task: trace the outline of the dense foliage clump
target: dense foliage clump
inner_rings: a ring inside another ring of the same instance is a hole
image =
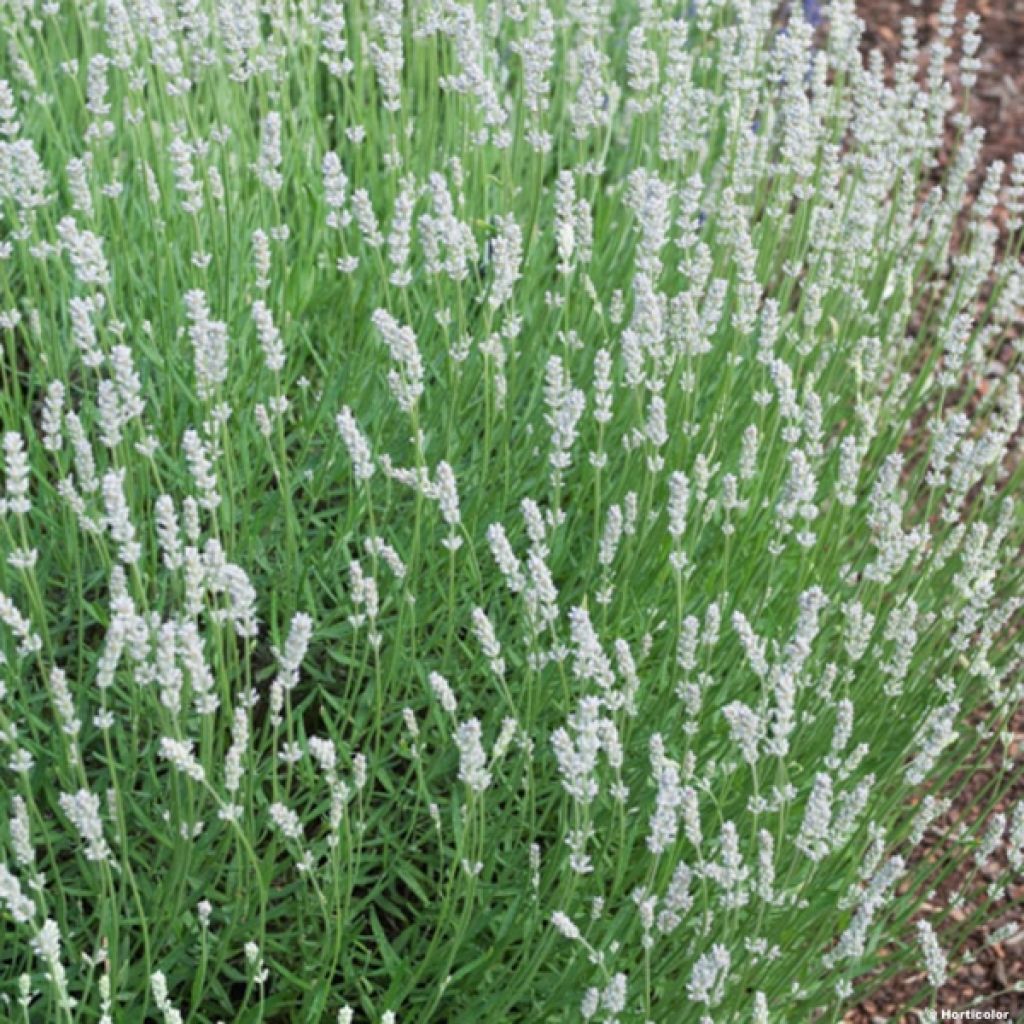
[[[1002,802],[1015,770],[1008,723],[1022,700],[1020,467],[1023,160],[973,176],[981,139],[945,74],[969,91],[977,68],[977,18],[956,42],[950,2],[924,51],[909,24],[898,64],[862,58],[852,0],[822,5],[749,0],[352,0],[9,0],[0,11],[0,401],[4,462],[0,573],[0,998],[4,1020],[53,1021],[708,1024],[832,1020],[892,970],[917,970],[923,1020],[974,922],[1000,910],[1008,875],[1024,868],[1024,807]],[[973,764],[996,765],[958,826],[945,815]]]

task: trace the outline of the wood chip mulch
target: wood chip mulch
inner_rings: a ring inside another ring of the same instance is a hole
[[[972,9],[981,16],[981,70],[969,104],[972,118],[986,129],[981,168],[998,159],[1009,167],[1015,154],[1024,151],[1024,0],[976,0],[970,5],[957,2],[958,20]],[[975,929],[966,941],[967,962],[953,969],[950,981],[939,991],[933,1005],[937,1009],[987,1011],[999,1011],[1004,1021],[1024,1023],[1024,931],[1008,941],[992,942],[991,934],[1011,921],[1024,929],[1024,878],[1015,878],[1007,890],[1006,899],[990,909],[984,925]],[[880,49],[891,64],[899,55],[903,19],[914,18],[923,50],[937,30],[939,0],[857,0],[858,13],[865,23],[864,50]],[[907,1005],[922,1005],[920,995],[928,985],[922,967],[920,971],[903,973],[882,985],[845,1017],[845,1024],[914,1024],[921,1019],[916,1013],[900,1013]],[[931,859],[941,856],[942,836],[959,822],[971,822],[978,814],[973,802],[997,768],[994,763],[978,764],[948,814],[931,828],[917,857]],[[1024,796],[1024,710],[1014,718],[1015,783],[998,809],[1005,812]],[[939,885],[925,914],[943,913],[974,867],[970,862]],[[967,920],[972,908],[970,901],[951,913],[951,923]],[[990,872],[1005,861],[997,858]],[[953,68],[954,87],[959,84]],[[966,1015],[952,1019],[970,1020]]]

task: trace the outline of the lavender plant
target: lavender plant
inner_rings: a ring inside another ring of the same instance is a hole
[[[1022,690],[1020,470],[1023,158],[975,172],[982,135],[946,74],[972,89],[980,40],[974,15],[958,43],[950,1],[926,50],[907,21],[900,61],[862,60],[854,3],[568,0],[268,0],[11,0],[0,11],[0,414],[3,426],[0,725],[0,1010],[11,1021],[368,1021],[386,1023],[832,1021],[894,971],[919,972],[915,1007],[926,1021],[973,925],[1005,907],[1007,875],[1024,865],[1024,806],[1002,808],[1015,763],[1010,724]],[[995,763],[957,827],[944,815],[978,764]]]

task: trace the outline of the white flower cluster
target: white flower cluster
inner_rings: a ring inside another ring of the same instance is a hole
[[[935,863],[918,848],[937,839],[962,885],[951,905],[1004,907],[1007,873],[1024,867],[1024,805],[1003,800],[1020,766],[1013,726],[1024,695],[1021,480],[1024,156],[978,168],[983,134],[948,77],[970,90],[983,76],[980,19],[968,12],[957,44],[953,0],[941,0],[925,51],[910,20],[893,67],[865,49],[855,1],[691,0],[678,4],[600,0],[105,0],[100,4],[0,4],[0,409],[3,415],[0,509],[0,927],[13,1017],[111,1022],[122,1011],[164,1019],[470,1020],[739,1024],[840,1018],[880,973],[907,966],[938,988],[957,967],[960,936],[928,915]],[[985,786],[986,813],[963,817],[953,786],[989,748],[1004,762]]]

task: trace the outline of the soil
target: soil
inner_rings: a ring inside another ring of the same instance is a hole
[[[959,0],[956,7],[958,20],[973,9],[981,18],[980,34],[983,40],[978,56],[982,65],[971,98],[970,109],[971,117],[987,131],[981,159],[983,166],[998,158],[1009,166],[1014,154],[1024,151],[1024,0],[973,0],[969,4]],[[858,0],[856,7],[865,25],[864,50],[880,49],[890,64],[899,56],[902,21],[910,17],[918,24],[918,37],[923,51],[935,36],[940,0]],[[953,66],[951,70],[954,89],[959,87],[957,68]],[[960,52],[955,45],[954,58]]]
[[[984,923],[971,931],[949,981],[938,991],[934,1006],[940,1011],[1001,1011],[1003,1022],[1024,1022],[1024,991],[1014,991],[1024,984],[1024,877],[1012,878],[1003,898],[981,912]],[[958,793],[949,811],[935,822],[910,860],[912,864],[926,861],[940,867],[950,833],[961,825],[973,825],[979,818],[978,804],[988,804],[981,796],[999,769],[992,760],[953,778],[950,791]],[[963,863],[929,895],[921,916],[937,921],[946,914],[956,893],[966,892],[966,900],[950,913],[943,927],[956,929],[976,914],[988,882],[1008,878],[1005,854],[1000,851],[978,871],[972,859]],[[920,1016],[899,1011],[908,1005],[932,1005],[920,997],[928,986],[923,969],[901,973],[878,988],[843,1019],[845,1024],[880,1024],[884,1022],[918,1023]],[[1024,710],[1018,711],[1009,727],[1015,738],[1010,747],[1016,778],[1003,799],[992,809],[1007,815],[1024,796],[1024,773],[1019,768],[1024,755]],[[1016,926],[1017,933],[1003,941],[996,941],[992,934],[1008,926]]]
[[[959,20],[971,9],[980,14],[982,45],[978,55],[982,65],[970,101],[971,117],[986,129],[981,167],[1000,159],[1009,167],[1016,152],[1024,153],[1024,0],[973,0],[972,4],[956,3]],[[940,990],[934,1005],[940,1010],[1001,1011],[1001,1020],[1024,1023],[1024,930],[1006,942],[992,942],[992,932],[1011,922],[1024,929],[1024,878],[1016,877],[1006,893],[1006,898],[986,911],[986,923],[971,932],[966,943],[966,961],[951,969],[950,981]],[[910,17],[916,22],[923,51],[936,32],[940,0],[857,0],[858,13],[865,23],[864,50],[880,49],[890,64],[899,56],[902,20]],[[920,1021],[919,1015],[900,1013],[927,985],[923,970],[903,973],[883,984],[846,1016],[844,1024],[875,1024]],[[995,763],[977,764],[948,814],[931,828],[916,857],[933,860],[941,857],[946,833],[959,822],[971,822],[976,816],[973,801],[997,769]],[[1016,782],[999,809],[1006,811],[1024,796],[1024,709],[1014,718]],[[943,915],[954,895],[973,871],[973,862],[939,885],[924,913]],[[970,899],[951,914],[952,922],[969,920],[972,904]],[[959,86],[956,67],[952,68],[954,89]],[[1005,865],[998,854],[992,866]]]

